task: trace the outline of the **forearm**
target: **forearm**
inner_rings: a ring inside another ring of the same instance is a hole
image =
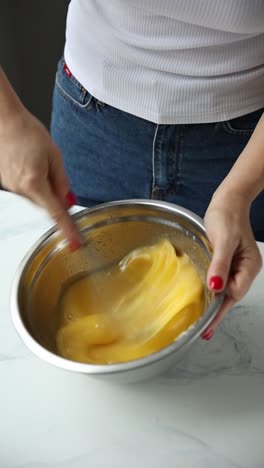
[[[230,192],[239,194],[248,199],[250,204],[264,188],[264,114],[263,114],[252,136],[240,156],[227,176],[219,187],[215,194],[216,195]]]
[[[6,76],[3,70],[0,65],[0,129],[6,126],[10,120],[14,118],[19,112],[19,111],[23,109],[23,105],[13,89]]]

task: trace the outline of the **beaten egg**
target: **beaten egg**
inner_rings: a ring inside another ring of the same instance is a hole
[[[200,275],[187,255],[177,251],[169,240],[161,239],[156,244],[139,248],[131,252],[114,267],[79,278],[67,287],[62,295],[60,303],[60,322],[56,338],[58,354],[68,359],[85,363],[102,364],[124,362],[140,358],[160,350],[170,344],[200,318],[204,310],[204,287]]]

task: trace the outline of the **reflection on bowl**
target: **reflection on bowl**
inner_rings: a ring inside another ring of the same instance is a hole
[[[103,204],[91,209],[86,209],[74,215],[85,240],[85,252],[79,251],[70,254],[66,243],[54,228],[47,232],[30,250],[19,267],[13,282],[11,297],[11,308],[13,321],[17,331],[27,346],[39,357],[58,367],[81,373],[126,381],[133,381],[159,374],[173,362],[179,359],[189,346],[209,324],[216,314],[222,301],[222,296],[214,297],[206,288],[205,311],[200,319],[174,342],[157,352],[140,359],[116,364],[89,364],[76,362],[60,357],[57,352],[56,339],[59,323],[58,303],[65,286],[76,278],[110,266],[118,262],[133,249],[152,244],[162,238],[168,238],[174,246],[187,254],[199,272],[204,284],[206,279],[206,274],[211,257],[211,249],[206,236],[202,220],[191,212],[178,206],[163,202],[144,200],[128,200]]]

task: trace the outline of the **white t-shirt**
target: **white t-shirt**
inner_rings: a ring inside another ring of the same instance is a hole
[[[69,7],[66,33],[65,60],[70,70],[88,91],[98,99],[117,108],[156,123],[172,124],[213,122],[233,118],[264,107],[264,0],[72,0]]]

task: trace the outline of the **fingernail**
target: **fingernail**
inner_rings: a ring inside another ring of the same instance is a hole
[[[205,332],[201,335],[202,339],[209,341],[213,336],[215,332],[213,329],[209,329],[211,330]]]
[[[77,199],[75,195],[74,196],[73,192],[69,191],[66,196],[65,198],[66,202],[69,207],[69,208],[77,204]]]
[[[73,252],[79,249],[81,245],[80,241],[76,240],[72,240],[69,244],[69,248],[71,252]]]
[[[209,285],[210,289],[215,290],[221,290],[223,287],[223,283],[224,285],[223,279],[219,276],[213,276],[210,278]]]

